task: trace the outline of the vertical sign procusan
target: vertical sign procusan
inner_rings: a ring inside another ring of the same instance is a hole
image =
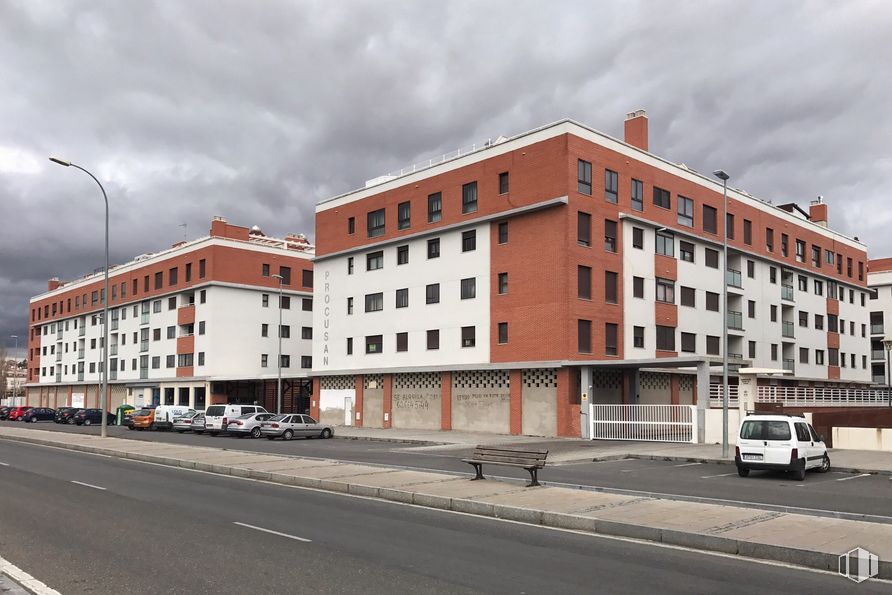
[[[324,302],[323,313],[323,365],[328,367],[329,361],[329,348],[328,343],[329,339],[330,313],[331,315],[330,304],[330,285],[329,281],[330,277],[330,270],[325,271],[324,279],[323,304]]]

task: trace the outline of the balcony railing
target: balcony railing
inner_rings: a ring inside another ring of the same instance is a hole
[[[883,349],[872,349],[871,352],[871,360],[886,360],[885,352]]]
[[[117,319],[113,319],[112,318],[110,327],[111,331],[118,330],[119,326],[119,320]]]
[[[62,379],[62,375],[61,372],[57,372],[55,376],[55,382],[57,383],[61,383]]]
[[[782,336],[788,338],[795,338],[794,331],[794,326],[793,322],[784,321],[782,324]]]
[[[742,313],[737,311],[728,311],[727,318],[728,328],[736,330],[743,330],[742,322],[743,318]]]
[[[783,300],[794,301],[794,293],[792,285],[781,285],[781,297]]]
[[[58,350],[57,349],[55,356],[56,354],[56,361],[58,362],[62,360],[62,352]]]
[[[149,372],[148,368],[140,368],[140,379],[147,379],[148,377],[148,372]]]
[[[792,372],[796,371],[795,370],[795,363],[793,359],[783,359],[783,369]]]
[[[150,313],[146,312],[145,312],[141,314],[141,324],[148,324],[149,322]]]
[[[140,352],[147,352],[149,349],[149,340],[145,340],[140,342]]]
[[[729,359],[743,359],[743,354],[730,352],[728,354]]]
[[[109,372],[109,376],[110,380],[117,380],[117,370],[112,370]]]
[[[113,343],[110,347],[109,353],[113,356],[118,354],[118,345]]]
[[[78,380],[79,382],[83,382],[84,380],[84,372],[79,372],[78,375]]]
[[[877,324],[873,324],[873,322],[870,326],[870,330],[871,334],[884,334],[884,325],[883,323]]]
[[[85,350],[84,348],[80,348],[78,352],[78,359],[84,359],[85,355]]]
[[[79,326],[79,331],[78,335],[81,337],[85,336],[86,329],[84,324],[81,324],[80,328]]]
[[[742,275],[740,271],[732,269],[728,269],[726,272],[726,280],[728,285],[734,287],[738,288],[742,288]]]
[[[63,330],[61,324],[60,324],[57,331],[56,336],[57,339],[61,340],[63,336]]]
[[[879,375],[875,375],[871,377],[874,384],[880,384],[884,385],[886,384],[886,380],[885,376]]]

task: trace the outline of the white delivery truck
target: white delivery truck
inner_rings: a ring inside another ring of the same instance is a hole
[[[153,425],[154,430],[161,429],[170,430],[173,424],[173,420],[178,417],[195,412],[187,406],[160,405],[156,407]]]

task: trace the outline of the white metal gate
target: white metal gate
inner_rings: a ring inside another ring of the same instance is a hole
[[[590,404],[591,439],[610,440],[623,440],[697,443],[697,424],[696,405],[622,405]]]

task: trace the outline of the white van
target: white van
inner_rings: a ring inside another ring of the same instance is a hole
[[[205,414],[206,425],[205,428],[210,435],[215,436],[226,430],[229,421],[246,414],[263,413],[268,413],[264,407],[253,405],[227,404],[225,405],[211,405],[207,407]]]
[[[830,470],[830,460],[824,440],[803,417],[786,414],[750,414],[745,417],[739,429],[735,458],[735,463],[740,476],[745,477],[749,475],[750,470],[780,470],[793,472],[795,480],[804,480],[806,469],[817,469],[822,473]]]
[[[191,413],[194,414],[195,411],[187,406],[160,405],[155,408],[155,413],[153,425],[153,429],[164,429],[169,430],[171,429],[175,418]]]

